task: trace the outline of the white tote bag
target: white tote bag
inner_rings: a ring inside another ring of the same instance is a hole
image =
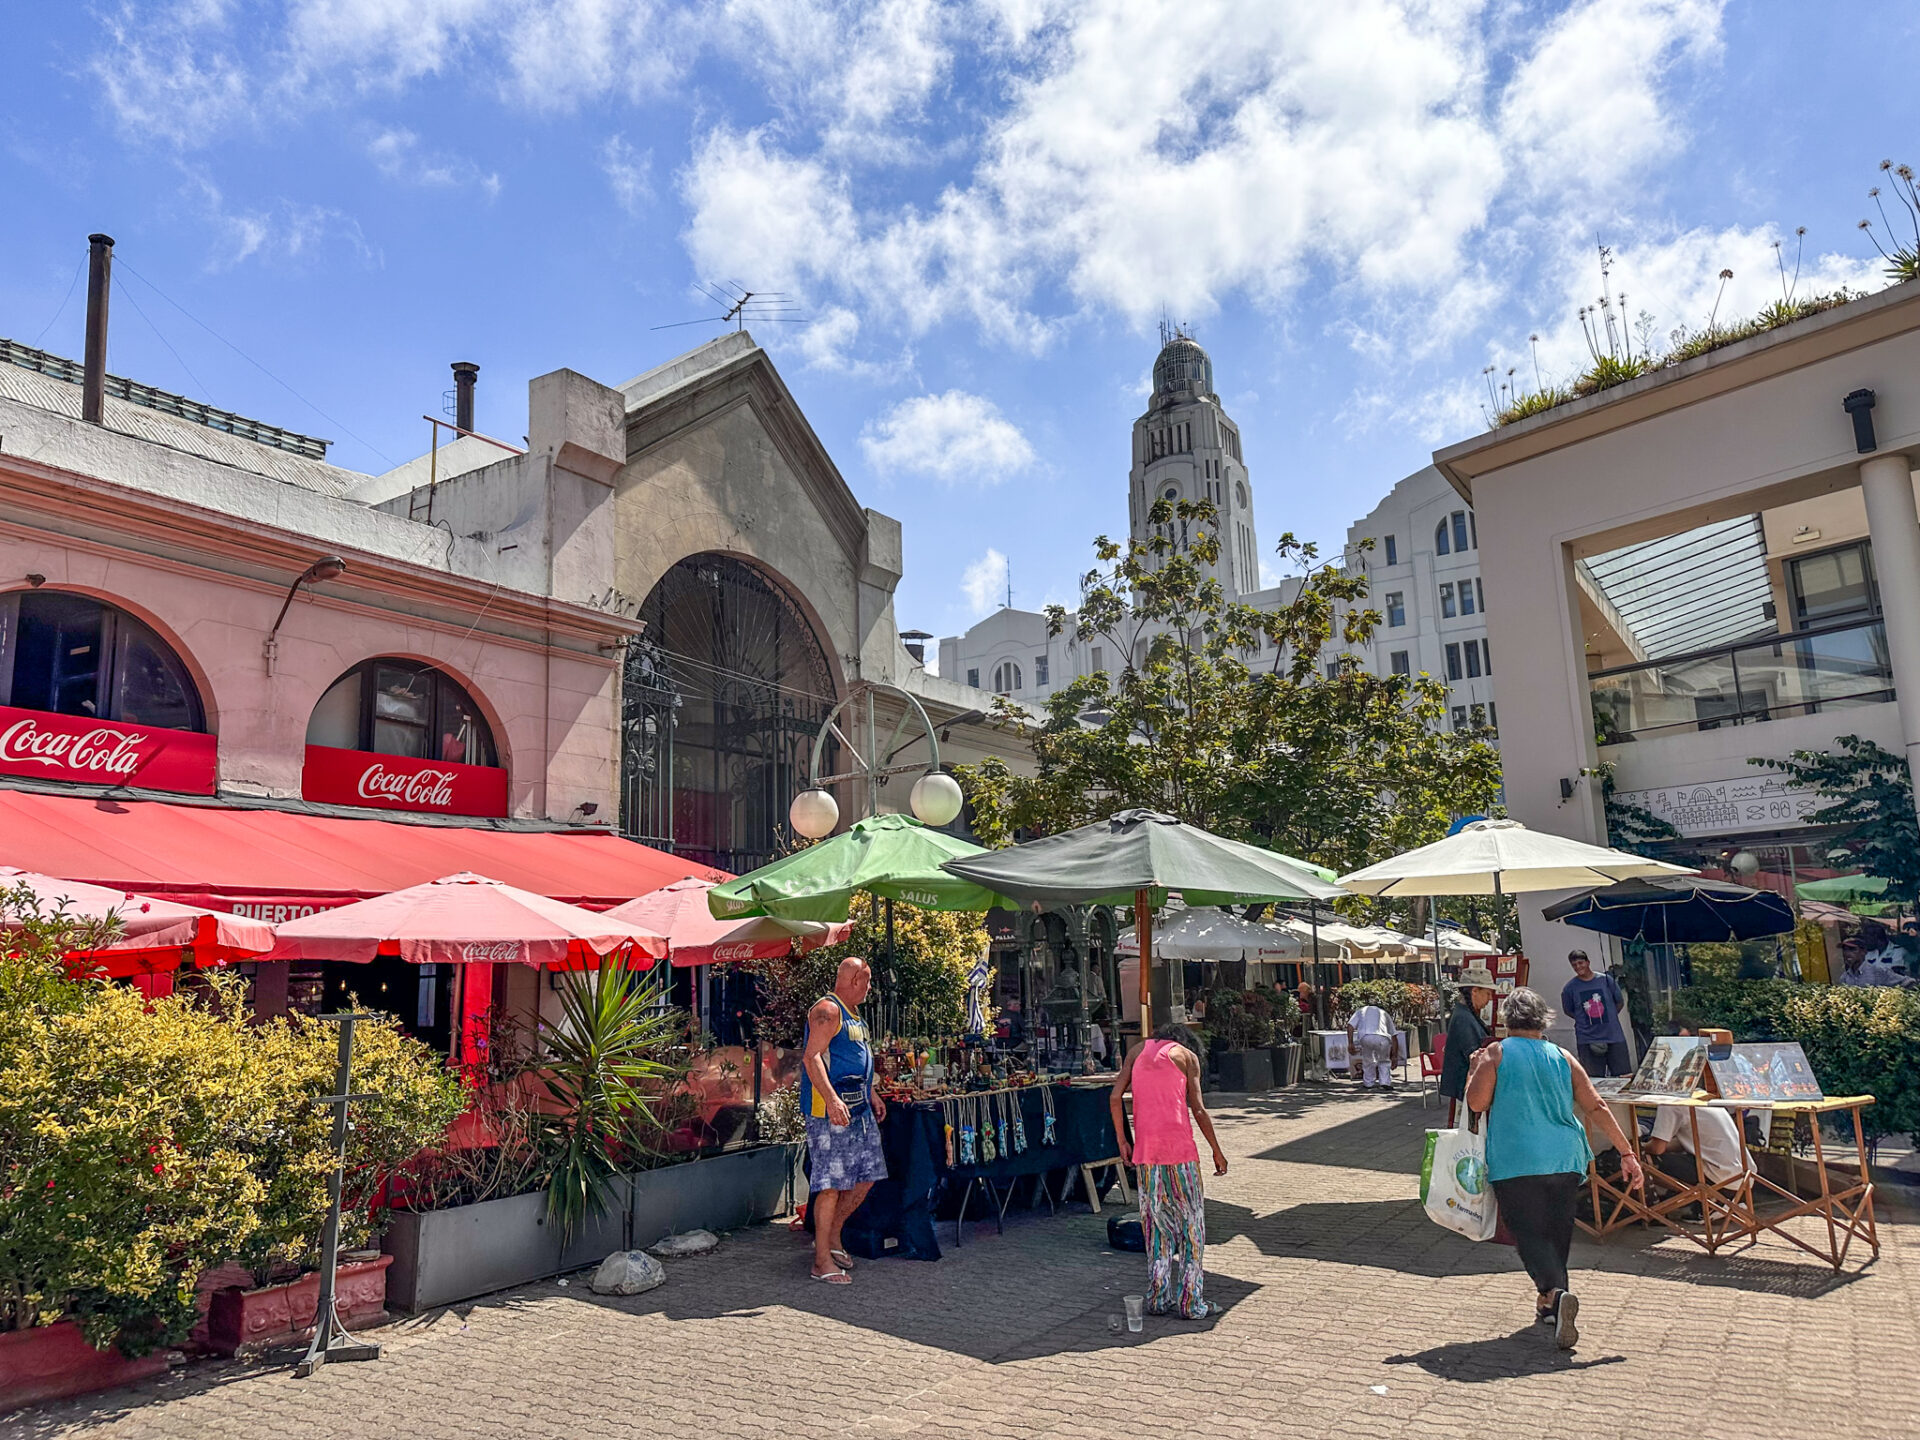
[[[1496,1202],[1488,1178],[1484,1139],[1477,1127],[1478,1116],[1469,1111],[1469,1127],[1428,1131],[1426,1152],[1421,1179],[1421,1196],[1428,1215],[1438,1224],[1473,1241],[1485,1241],[1494,1237],[1498,1223]]]

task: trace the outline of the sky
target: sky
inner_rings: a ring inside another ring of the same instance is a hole
[[[1131,421],[1143,410],[1161,320],[1185,324],[1212,355],[1220,400],[1240,427],[1264,547],[1287,530],[1337,552],[1349,525],[1438,448],[1485,429],[1490,385],[1565,382],[1588,361],[1580,312],[1606,288],[1656,347],[1674,330],[1749,315],[1785,294],[1880,286],[1879,162],[1916,160],[1915,10],[1846,0],[1573,0],[713,0],[693,6],[658,0],[0,0],[1,337],[80,356],[87,233],[117,239],[111,370],[333,442],[334,462],[376,473],[424,451],[456,359],[479,363],[478,427],[511,440],[525,432],[527,380],[563,365],[616,385],[719,333],[703,284],[781,293],[792,321],[752,326],[860,501],[904,523],[898,624],[951,635],[1000,604],[1071,603],[1097,533],[1124,533]]]

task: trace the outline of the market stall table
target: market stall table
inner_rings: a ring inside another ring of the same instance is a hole
[[[1876,1102],[1872,1096],[1830,1097],[1819,1100],[1766,1100],[1630,1095],[1607,1098],[1615,1106],[1711,1108],[1732,1112],[1746,1173],[1727,1182],[1710,1181],[1702,1164],[1693,1185],[1660,1172],[1642,1157],[1658,1195],[1639,1196],[1592,1167],[1588,1182],[1594,1210],[1594,1222],[1578,1222],[1590,1233],[1600,1238],[1637,1221],[1662,1225],[1702,1245],[1710,1253],[1737,1239],[1757,1240],[1762,1231],[1771,1232],[1840,1271],[1855,1239],[1865,1242],[1877,1259],[1879,1248],[1861,1110]],[[1744,1121],[1746,1112],[1763,1113],[1792,1122],[1801,1113],[1813,1117],[1814,1175],[1820,1189],[1810,1196],[1799,1193],[1797,1179],[1801,1161],[1790,1159],[1790,1188],[1757,1171],[1749,1148]],[[1855,1141],[1857,1174],[1835,1176],[1829,1165],[1818,1115],[1841,1112],[1850,1114]],[[1787,1228],[1789,1222],[1809,1217],[1824,1222],[1824,1247]],[[1689,1114],[1693,1154],[1699,1154],[1698,1116]],[[1630,1115],[1626,1129],[1639,1156],[1643,1144]],[[1685,1219],[1687,1208],[1699,1205],[1701,1220]]]
[[[1109,1105],[1110,1083],[1034,1086],[947,1097],[965,1104],[987,1096],[1005,1096],[1018,1103],[1027,1143],[1025,1150],[983,1161],[948,1164],[946,1133],[950,1115],[940,1099],[889,1102],[880,1132],[890,1178],[875,1184],[862,1206],[845,1222],[842,1235],[851,1253],[871,1259],[891,1254],[928,1261],[942,1258],[934,1227],[936,1214],[951,1202],[958,1216],[976,1186],[988,1190],[1003,1217],[1015,1181],[1034,1177],[1036,1203],[1043,1193],[1051,1206],[1064,1197],[1071,1177],[1084,1165],[1111,1159],[1118,1151]],[[1054,1113],[1054,1143],[1044,1143],[1048,1096]]]

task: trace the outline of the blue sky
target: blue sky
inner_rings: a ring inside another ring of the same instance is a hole
[[[7,197],[0,334],[77,357],[84,285],[72,285],[89,230],[118,239],[112,369],[335,442],[338,463],[378,471],[422,451],[454,359],[479,362],[481,428],[521,435],[528,377],[565,365],[617,385],[712,333],[651,327],[704,314],[695,283],[723,279],[795,296],[803,323],[756,330],[862,502],[904,521],[900,624],[950,634],[1002,597],[1007,563],[1019,605],[1069,598],[1095,532],[1124,530],[1128,441],[1164,315],[1189,323],[1213,355],[1221,398],[1242,427],[1264,545],[1287,529],[1337,548],[1347,526],[1434,448],[1482,428],[1483,367],[1509,368],[1567,378],[1585,355],[1576,310],[1599,293],[1595,244],[1613,247],[1613,285],[1655,333],[1755,310],[1781,293],[1773,243],[1807,226],[1798,291],[1879,284],[1877,256],[1858,229],[1881,159],[1915,160],[1914,13],[1882,4],[1633,0],[1534,6],[1491,0],[720,0],[694,7],[653,0],[169,0],[15,4],[0,57],[0,182]]]

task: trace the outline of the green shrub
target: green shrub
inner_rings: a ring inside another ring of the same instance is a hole
[[[1351,981],[1340,987],[1336,997],[1341,1012],[1349,1016],[1367,1004],[1379,1005],[1398,1023],[1409,1024],[1438,1017],[1438,993],[1430,986],[1388,978]]]
[[[1675,1023],[1696,1029],[1707,1025],[1732,1031],[1737,1041],[1791,1040],[1802,1045],[1826,1094],[1836,1096],[1872,1094],[1877,1102],[1862,1113],[1868,1138],[1904,1132],[1920,1143],[1920,991],[1804,984],[1781,980],[1731,981],[1683,988],[1675,997]]]

